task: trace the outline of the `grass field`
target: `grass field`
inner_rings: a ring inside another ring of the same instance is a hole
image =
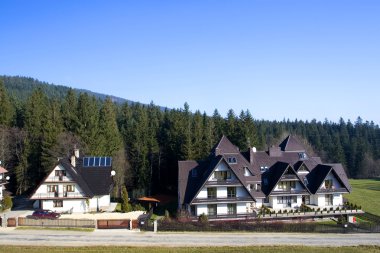
[[[257,253],[271,253],[269,252],[284,253],[302,252],[309,253],[332,253],[330,252],[339,253],[380,253],[380,247],[378,246],[339,247],[317,247],[295,246],[265,246],[243,247],[205,247],[185,248],[147,247],[73,247],[42,247],[20,246],[0,246],[0,253],[17,253],[21,252],[36,253],[46,252],[53,253],[79,253],[83,252],[90,253],[104,253],[108,252],[117,253],[147,253],[145,252],[154,253],[172,253],[176,252],[181,253],[244,253],[252,252]]]
[[[347,194],[343,196],[353,203],[362,206],[362,209],[367,212],[380,216],[380,179],[350,179],[350,183],[353,189],[351,194]]]

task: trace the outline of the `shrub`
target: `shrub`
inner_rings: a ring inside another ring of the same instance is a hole
[[[132,209],[134,210],[132,211],[146,211],[146,210],[141,204],[138,204],[134,205]]]
[[[202,213],[203,214],[199,215],[198,220],[199,223],[203,224],[207,224],[208,222],[208,216],[206,214]]]
[[[123,212],[123,213],[132,211],[132,207],[130,203],[129,202],[129,198],[127,190],[125,186],[123,186],[122,189],[122,199],[121,208],[121,212]]]
[[[5,196],[3,199],[1,204],[3,209],[4,210],[12,208],[13,204],[12,200],[10,196]]]

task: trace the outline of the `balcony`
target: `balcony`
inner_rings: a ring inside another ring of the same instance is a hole
[[[272,191],[270,195],[283,195],[300,194],[308,194],[310,193],[306,190],[287,189],[282,189],[284,190],[278,190]]]
[[[343,188],[337,188],[334,187],[330,188],[320,188],[318,191],[318,193],[335,193],[340,192],[344,193],[348,192],[347,189],[342,187]]]
[[[74,182],[73,180],[68,178],[69,177],[63,176],[55,176],[51,177],[48,177],[45,181],[45,183],[56,182]]]
[[[242,220],[245,219],[253,219],[257,217],[257,215],[254,211],[254,213],[247,213],[229,214],[221,214],[211,215],[207,215],[209,220],[214,220],[221,219],[219,220],[228,219]],[[194,217],[193,215],[193,218],[198,219],[198,217]]]
[[[208,203],[206,204],[213,203],[219,203],[223,202],[225,203],[244,202],[249,202],[254,200],[252,198],[247,196],[248,197],[229,197],[217,198],[219,197],[211,198],[200,198],[194,199],[192,203],[195,204]]]
[[[219,180],[207,181],[205,185],[208,186],[239,186],[241,185],[240,181],[236,180],[233,180],[228,179],[224,180]]]
[[[294,181],[292,180],[297,181],[299,180],[297,176],[293,174],[286,174],[281,177],[281,181]]]
[[[58,192],[51,192],[47,193],[37,193],[32,196],[31,199],[79,199],[86,198],[86,196],[84,193],[80,192],[62,192],[64,193]]]

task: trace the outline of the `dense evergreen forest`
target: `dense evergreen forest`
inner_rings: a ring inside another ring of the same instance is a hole
[[[10,172],[11,182],[7,187],[15,194],[29,193],[53,167],[59,157],[66,157],[71,153],[74,146],[80,148],[81,154],[89,156],[112,156],[114,169],[116,170],[116,186],[114,194],[118,195],[121,185],[126,184],[129,190],[133,190],[133,197],[160,192],[176,193],[177,177],[177,160],[202,159],[207,157],[210,150],[223,134],[242,150],[254,146],[261,150],[267,149],[271,145],[275,145],[288,134],[294,134],[300,137],[314,154],[321,156],[325,162],[342,162],[350,178],[376,177],[380,175],[380,128],[372,122],[364,122],[360,117],[353,123],[341,119],[339,123],[312,121],[273,121],[255,120],[247,109],[237,114],[231,109],[224,118],[215,110],[213,115],[209,116],[199,111],[192,112],[186,102],[181,109],[164,109],[153,104],[147,105],[136,103],[116,103],[110,98],[99,98],[84,92],[79,92],[69,88],[55,93],[56,86],[51,85],[37,86],[26,96],[21,85],[18,93],[14,92],[11,79],[19,86],[21,82],[18,77],[7,78],[7,87],[3,83],[4,78],[0,80],[0,159]]]

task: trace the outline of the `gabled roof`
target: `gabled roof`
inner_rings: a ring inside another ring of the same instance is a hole
[[[40,183],[31,196],[33,196],[39,187],[45,182],[49,175],[57,166],[61,165],[79,186],[82,190],[86,196],[91,198],[95,196],[104,195],[108,195],[112,189],[113,185],[111,174],[112,166],[102,167],[82,167],[81,159],[77,159],[76,165],[79,165],[74,168],[71,163],[69,159],[60,159],[49,173]]]
[[[301,143],[298,139],[297,137],[290,135],[278,146],[280,147],[282,151],[293,152],[304,152],[305,150],[304,146]]]
[[[252,198],[254,201],[255,199],[253,195],[252,195],[250,191],[248,191],[245,187],[245,181],[242,177],[242,175],[232,168],[229,163],[225,160],[224,156],[218,156],[216,160],[215,158],[214,161],[210,163],[207,170],[205,172],[200,185],[199,183],[198,188],[196,192],[189,202],[190,203],[191,203],[205,185],[211,176],[213,171],[214,171],[221,162],[225,162],[225,163],[240,182],[244,188],[249,194]]]
[[[335,164],[328,164],[328,165],[333,167],[333,169],[336,174],[338,180],[340,180],[344,187],[350,192],[352,191],[352,188],[348,180],[347,174],[346,173],[342,165],[343,164],[337,163],[333,163]]]
[[[224,135],[223,135],[219,142],[213,147],[212,151],[216,156],[222,154],[236,154],[240,153],[238,148],[230,142],[230,140]]]
[[[293,167],[296,172],[298,172],[298,171],[302,166],[303,164],[305,168],[310,172],[310,170],[306,164],[305,162],[300,160],[301,161],[297,161],[294,165]]]
[[[4,168],[0,166],[0,173],[7,173],[8,171]]]
[[[334,168],[334,165],[320,164],[319,164],[306,176],[308,184],[307,186],[312,194],[313,194],[317,193],[327,176],[331,173],[333,173],[336,178],[347,190],[349,192],[351,191],[351,187],[348,182],[348,178],[346,183],[345,181],[344,183],[344,176],[341,177]],[[344,168],[339,164],[341,166],[335,166],[337,170],[341,169],[337,167],[339,167]]]
[[[307,187],[304,184],[301,179],[297,174],[296,172],[290,164],[283,162],[277,162],[266,172],[262,175],[265,180],[266,180],[267,184],[263,183],[263,191],[265,195],[270,195],[280,180],[287,170],[290,170],[296,176],[303,187],[308,191]]]

